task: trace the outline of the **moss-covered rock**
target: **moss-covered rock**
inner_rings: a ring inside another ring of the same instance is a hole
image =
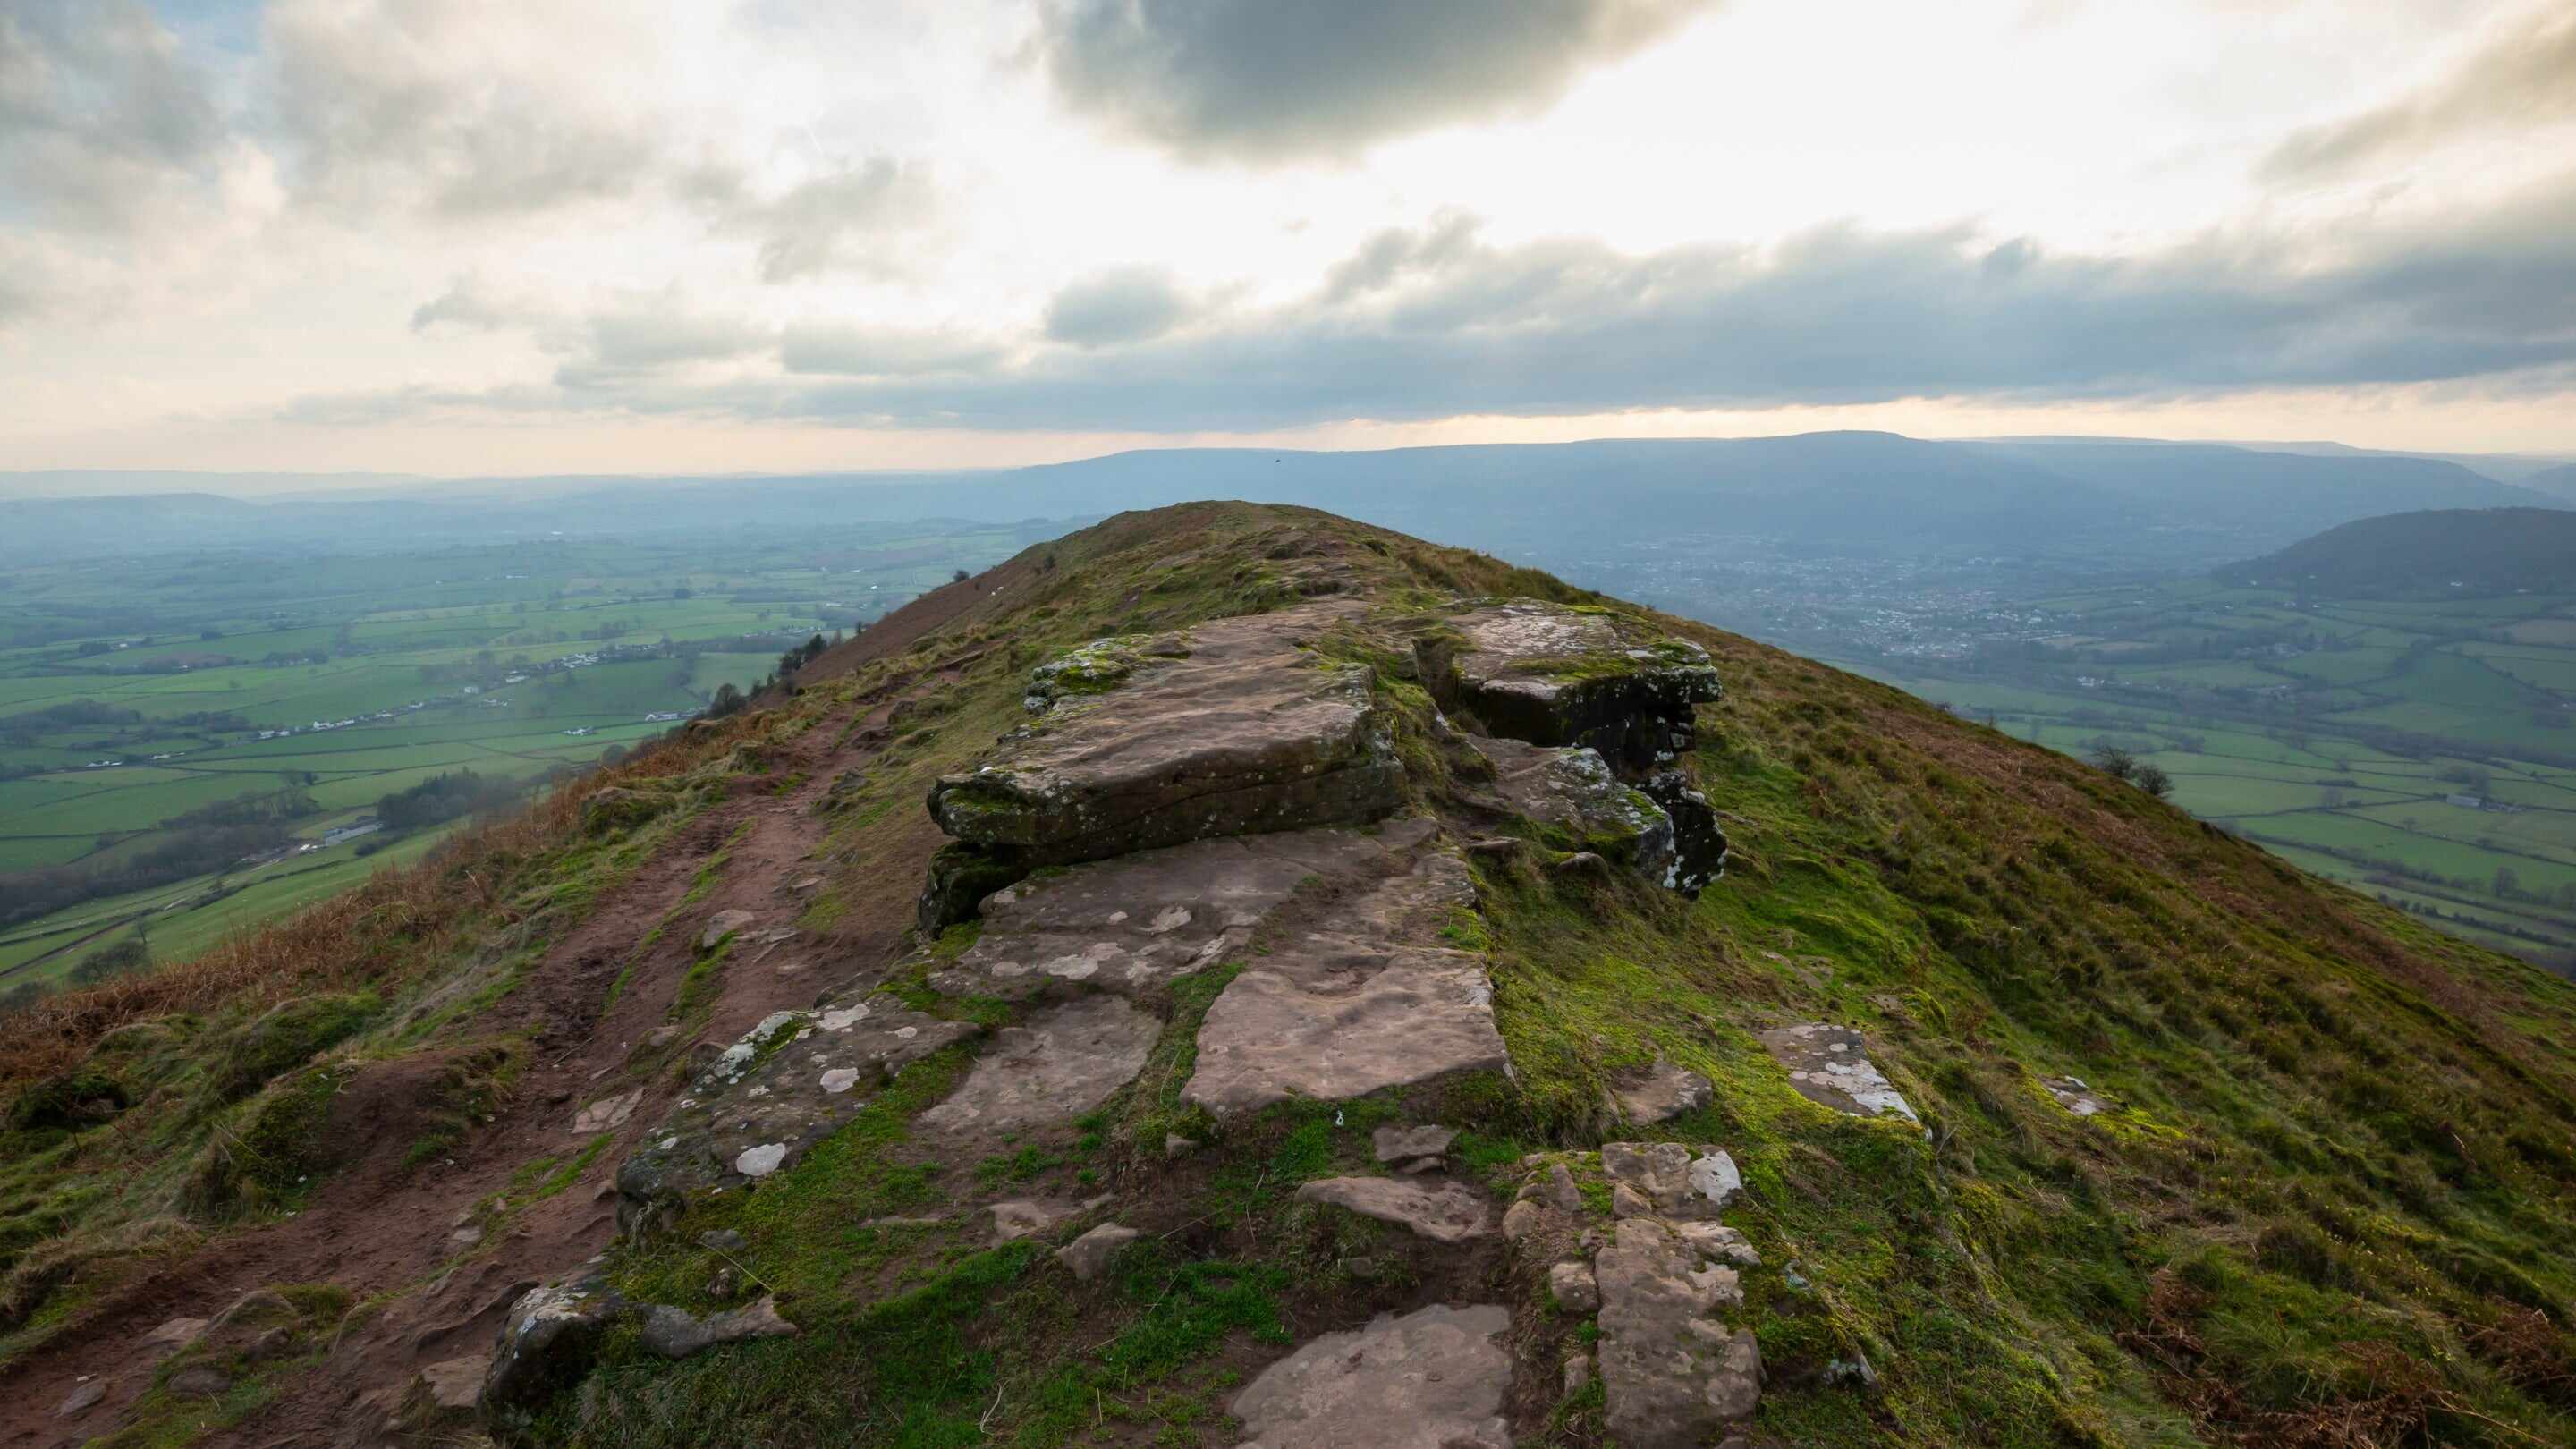
[[[1632,778],[1668,762],[1692,747],[1694,706],[1720,698],[1720,680],[1705,649],[1619,611],[1519,599],[1476,607],[1423,634],[1416,643],[1417,667],[1427,688],[1445,709],[1470,715],[1490,733],[1536,745],[1591,747]]]

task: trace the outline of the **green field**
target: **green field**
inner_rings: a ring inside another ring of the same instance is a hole
[[[2026,739],[2077,755],[2109,742],[2166,770],[2176,804],[2270,847],[2308,869],[2350,884],[2482,942],[2565,967],[2576,964],[2576,597],[2527,595],[2418,602],[2338,601],[2183,580],[2056,594],[2042,601],[2053,632],[2038,643],[1993,648],[1952,663],[1851,659],[1850,665]]]
[[[988,567],[1026,542],[1014,529],[895,524],[766,536],[644,543],[597,539],[528,541],[361,556],[209,554],[32,567],[0,575],[0,993],[55,980],[98,944],[143,923],[154,959],[169,959],[342,888],[382,865],[418,856],[438,831],[308,852],[325,830],[373,810],[384,796],[464,771],[524,790],[657,736],[726,687],[748,688],[773,672],[786,648],[862,627],[964,569]],[[290,797],[294,816],[258,852],[182,875],[144,862],[216,813]],[[108,891],[31,915],[29,874],[147,869],[159,871],[146,889]]]

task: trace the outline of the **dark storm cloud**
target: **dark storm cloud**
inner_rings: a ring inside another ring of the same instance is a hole
[[[2390,104],[2290,135],[2267,156],[2261,170],[2268,179],[2294,181],[2345,173],[2366,165],[2421,153],[2447,143],[2576,118],[2576,8],[2561,4],[2540,8],[2504,30],[2449,75]]]
[[[177,40],[136,0],[13,0],[0,7],[0,220],[12,198],[42,224],[101,230],[130,227],[146,219],[160,199],[201,179],[224,137],[204,74],[183,58]]]
[[[1631,55],[1715,6],[1712,0],[1302,0],[1059,0],[1044,12],[1035,46],[1046,73],[1070,106],[1193,158],[1259,161],[1354,154],[1376,140],[1444,124],[1535,112],[1557,99],[1583,70]]]

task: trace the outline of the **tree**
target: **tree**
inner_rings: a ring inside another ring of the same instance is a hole
[[[966,583],[970,577],[969,571],[961,567],[954,570],[951,577],[951,583]]]
[[[730,682],[718,685],[705,710],[705,715],[710,718],[720,719],[740,712],[749,701],[739,688]]]
[[[2134,765],[2129,778],[2138,788],[2160,799],[2165,798],[2171,790],[2172,782],[2167,772],[2160,767],[2151,763],[2140,762]]]
[[[2138,765],[2133,753],[2115,743],[2104,741],[2094,745],[2088,755],[2090,762],[2098,769],[2124,781],[2132,779]]]
[[[138,928],[137,932],[83,958],[70,969],[68,976],[73,983],[86,986],[146,968],[151,964],[148,942]]]

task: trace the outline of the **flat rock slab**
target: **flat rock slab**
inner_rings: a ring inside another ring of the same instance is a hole
[[[1653,1125],[1708,1105],[1713,1098],[1713,1086],[1705,1076],[1658,1059],[1638,1084],[1618,1091],[1615,1096],[1622,1115],[1633,1125]]]
[[[1436,1125],[1404,1127],[1390,1125],[1376,1128],[1371,1136],[1374,1159],[1383,1165],[1445,1154],[1457,1135],[1456,1130]]]
[[[921,1125],[937,1131],[1008,1131],[1078,1117],[1106,1099],[1138,1074],[1161,1031],[1160,1020],[1116,996],[1095,995],[1041,1011],[1024,1026],[1002,1029],[957,1092],[919,1117]]]
[[[1423,638],[1416,651],[1422,677],[1442,706],[1470,714],[1494,734],[1537,745],[1594,747],[1618,769],[1644,772],[1690,748],[1694,705],[1721,697],[1721,684],[1705,650],[1632,615],[1523,599],[1481,607],[1449,620],[1450,631]]]
[[[1855,1030],[1826,1023],[1807,1023],[1773,1029],[1759,1034],[1763,1045],[1788,1072],[1793,1086],[1809,1099],[1837,1111],[1868,1118],[1890,1113],[1918,1123],[1917,1113],[1865,1054],[1864,1038]]]
[[[1342,1100],[1468,1071],[1508,1069],[1508,1056],[1493,1020],[1490,979],[1481,956],[1440,945],[1442,929],[1474,905],[1474,886],[1462,859],[1444,850],[1425,848],[1406,872],[1332,902],[1322,918],[1270,946],[1270,954],[1236,976],[1213,1003],[1200,1027],[1196,1065],[1183,1097],[1219,1116],[1252,1111],[1291,1098]]]
[[[1428,818],[1390,822],[1372,834],[1350,829],[1313,829],[1207,840],[1082,864],[1021,881],[984,897],[978,942],[931,979],[942,993],[1019,999],[1067,987],[1137,995],[1230,957],[1241,958],[1255,930],[1298,894],[1302,884],[1363,885],[1407,868],[1413,853],[1436,827]]]
[[[1738,1273],[1658,1219],[1637,1216],[1616,1222],[1611,1242],[1597,1253],[1593,1268],[1599,1296],[1599,1363],[1606,1393],[1606,1427],[1624,1449],[1699,1449],[1751,1414],[1759,1400],[1759,1352],[1751,1329],[1729,1327],[1718,1315],[1743,1303]]]
[[[1493,791],[1511,811],[1558,832],[1560,849],[1591,851],[1660,883],[1675,872],[1673,820],[1650,796],[1620,781],[1599,751],[1585,746],[1537,746],[1515,740],[1470,736],[1469,744],[1495,768]]]
[[[1455,1181],[1432,1186],[1413,1179],[1377,1177],[1340,1177],[1310,1181],[1300,1186],[1295,1195],[1298,1201],[1334,1205],[1365,1216],[1403,1225],[1419,1236],[1451,1245],[1489,1235],[1496,1229],[1490,1202],[1483,1194]]]
[[[1356,606],[1332,602],[1203,623],[1178,643],[1145,651],[1099,681],[1104,692],[1078,695],[1032,687],[1039,719],[1005,740],[974,774],[941,778],[930,791],[929,810],[941,828],[963,842],[1012,851],[1035,863],[1091,860],[1204,838],[1372,820],[1396,808],[1401,778],[1385,713],[1374,700],[1374,675],[1363,665],[1326,663],[1304,643]]]
[[[1494,1340],[1510,1328],[1511,1312],[1498,1304],[1455,1309],[1436,1304],[1403,1316],[1381,1315],[1359,1330],[1322,1334],[1263,1372],[1236,1397],[1229,1410],[1246,1425],[1245,1449],[1507,1449],[1512,1442],[1503,1410],[1513,1374],[1509,1353]]]
[[[792,1166],[809,1148],[852,1119],[893,1072],[980,1032],[972,1023],[942,1019],[903,1006],[892,998],[851,993],[810,1010],[774,1013],[733,1044],[695,1079],[661,1124],[649,1131],[618,1172],[620,1229],[635,1232],[660,1208],[680,1206],[691,1193],[711,1188],[739,1186]]]

